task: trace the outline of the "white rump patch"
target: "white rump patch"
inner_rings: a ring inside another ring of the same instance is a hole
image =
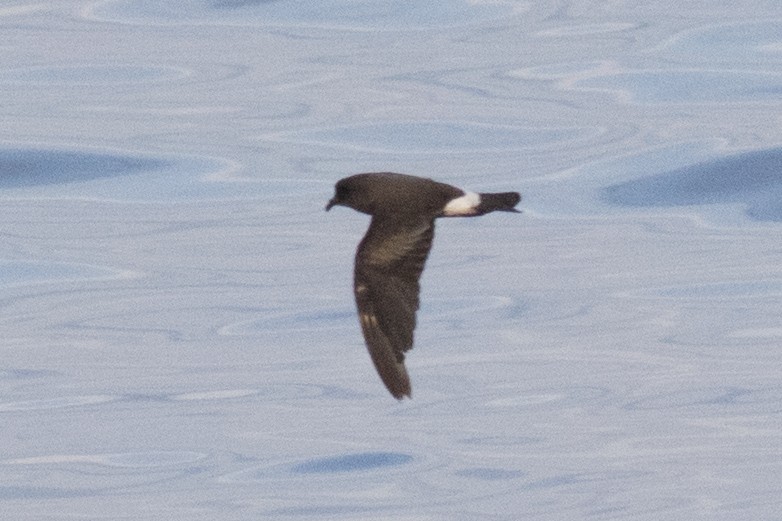
[[[443,216],[470,216],[476,214],[476,209],[480,203],[480,195],[472,192],[466,192],[465,195],[461,196],[450,201],[443,210]]]

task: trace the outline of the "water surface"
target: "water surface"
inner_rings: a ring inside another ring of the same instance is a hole
[[[174,519],[593,520],[776,519],[780,510],[782,279],[780,272],[780,25],[779,2],[740,4],[646,3],[447,1],[443,2],[186,0],[64,0],[4,5],[0,91],[4,115],[0,162],[0,294],[2,337],[0,364],[0,508],[8,519]],[[352,261],[370,219],[347,209],[325,213],[336,180],[356,172],[391,170],[430,177],[477,191],[521,190],[523,213],[441,220],[424,276],[414,349],[406,355],[415,398],[398,403],[382,388],[363,344],[352,294]]]

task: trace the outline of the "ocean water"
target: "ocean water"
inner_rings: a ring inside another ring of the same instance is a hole
[[[639,6],[619,2],[497,1],[391,2],[343,0],[7,1],[0,6],[0,306],[0,510],[7,519],[196,520],[294,519],[351,520],[782,520],[782,8],[778,2],[660,2]],[[352,298],[352,259],[368,218],[346,209],[323,212],[336,180],[353,173],[382,170],[428,176],[478,191],[521,190],[524,213],[442,221],[425,274],[415,348],[408,356],[414,399],[397,403],[383,388],[364,349]]]

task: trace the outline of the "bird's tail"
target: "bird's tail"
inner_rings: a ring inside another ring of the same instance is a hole
[[[499,211],[521,213],[515,207],[521,200],[521,195],[517,192],[506,192],[504,193],[480,193],[480,202],[476,209],[477,215],[481,215],[495,211]]]

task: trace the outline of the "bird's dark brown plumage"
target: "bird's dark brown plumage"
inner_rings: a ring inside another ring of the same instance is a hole
[[[411,396],[411,385],[404,363],[405,353],[412,348],[420,291],[419,280],[431,247],[434,235],[434,222],[437,217],[452,216],[473,216],[496,211],[518,212],[513,208],[522,198],[515,192],[496,194],[468,194],[455,187],[423,178],[401,174],[387,173],[357,174],[337,182],[334,196],[327,205],[327,210],[336,205],[346,206],[373,216],[370,225],[356,252],[354,275],[354,290],[359,318],[365,342],[377,371],[390,393],[397,399]]]

